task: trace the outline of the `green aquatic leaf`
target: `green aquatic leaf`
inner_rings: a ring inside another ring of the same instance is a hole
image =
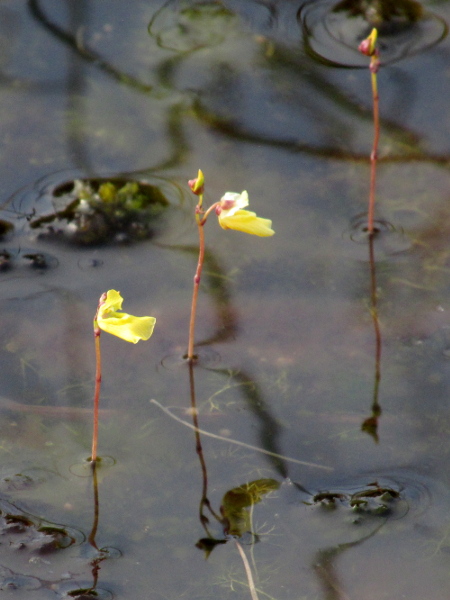
[[[230,535],[240,536],[244,533],[251,530],[251,515],[246,509],[260,502],[264,495],[279,488],[279,482],[273,479],[260,479],[242,485],[227,492],[223,497],[221,509],[226,525],[226,532]]]

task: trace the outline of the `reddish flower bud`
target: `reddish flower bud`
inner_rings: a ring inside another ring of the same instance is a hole
[[[192,191],[195,195],[200,196],[204,191],[204,176],[201,170],[199,168],[197,178],[188,181],[188,184]]]
[[[361,53],[367,56],[374,56],[376,53],[376,44],[378,33],[377,29],[373,27],[371,34],[359,44],[358,49]]]
[[[370,56],[370,43],[369,39],[366,38],[359,44],[358,49],[361,53],[367,56]]]

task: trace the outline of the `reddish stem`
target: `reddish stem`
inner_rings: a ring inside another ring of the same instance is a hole
[[[202,271],[204,260],[205,250],[204,231],[203,226],[205,221],[203,220],[197,219],[198,230],[199,234],[199,255],[196,272],[194,278],[193,295],[192,300],[189,333],[189,337],[187,358],[191,364],[195,360],[194,349],[195,329],[197,305],[198,295]]]
[[[94,413],[93,432],[91,462],[94,466],[97,459],[98,426],[99,416],[99,403],[101,383],[102,378],[101,367],[100,337],[100,329],[94,325],[94,337],[95,343],[96,365],[95,384],[94,401]]]
[[[374,231],[375,194],[376,186],[376,173],[378,153],[378,148],[380,131],[379,118],[379,99],[377,83],[377,72],[379,65],[378,57],[376,55],[372,57],[370,68],[371,72],[372,91],[373,97],[373,112],[374,134],[373,147],[371,155],[371,166],[370,189],[369,197],[368,220],[367,226],[369,235],[373,237]]]

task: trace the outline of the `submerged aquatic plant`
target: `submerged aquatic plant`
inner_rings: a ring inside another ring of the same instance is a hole
[[[51,190],[50,198],[53,209],[50,213],[31,217],[30,227],[39,231],[42,237],[58,240],[63,240],[80,245],[96,245],[110,243],[123,243],[134,242],[151,238],[156,230],[157,219],[169,205],[168,201],[159,188],[144,181],[137,181],[120,178],[107,179],[101,178],[71,180],[63,183]]]
[[[213,203],[206,211],[203,209],[204,179],[203,173],[200,169],[196,178],[188,182],[193,193],[198,196],[198,202],[195,210],[195,214],[199,235],[199,257],[195,275],[191,311],[187,359],[191,362],[195,359],[194,350],[194,341],[196,314],[198,294],[205,254],[204,226],[209,215],[214,211],[218,218],[219,225],[224,229],[232,229],[261,237],[270,237],[275,233],[272,227],[272,221],[259,217],[253,212],[244,209],[249,205],[248,192],[244,191],[240,194],[233,192],[226,192],[220,201]]]
[[[378,153],[378,147],[380,131],[379,116],[379,98],[377,80],[377,75],[380,65],[379,56],[379,52],[376,46],[378,32],[376,28],[373,28],[371,34],[359,44],[359,52],[370,57],[370,63],[369,67],[371,74],[371,78],[373,102],[373,113],[374,135],[373,146],[371,154],[371,173],[369,199],[368,218],[367,228],[369,236],[373,236],[374,232],[375,189],[376,185],[376,172]]]
[[[91,461],[94,466],[97,459],[98,423],[99,402],[101,381],[101,362],[100,339],[101,330],[116,336],[124,340],[132,343],[136,343],[140,340],[146,340],[151,337],[156,321],[154,317],[145,316],[141,317],[130,315],[121,311],[123,299],[119,292],[115,290],[109,290],[100,297],[96,313],[93,321],[96,357],[96,368],[94,402],[94,419]]]

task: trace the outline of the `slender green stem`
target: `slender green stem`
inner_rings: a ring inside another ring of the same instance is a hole
[[[94,336],[95,344],[96,366],[95,382],[94,403],[94,411],[93,434],[92,444],[91,461],[94,465],[97,459],[98,426],[99,414],[99,403],[101,383],[102,378],[101,365],[100,336],[100,330],[94,320]]]
[[[376,188],[376,175],[378,152],[378,147],[380,131],[379,118],[379,99],[377,81],[377,72],[379,65],[379,61],[377,55],[373,55],[371,59],[370,69],[371,73],[372,92],[373,98],[373,114],[374,134],[373,147],[371,155],[371,168],[370,189],[368,215],[368,224],[367,226],[369,235],[373,237],[374,231],[375,194]]]
[[[204,227],[203,229],[204,222],[198,218],[197,221],[199,236],[199,257],[196,272],[194,278],[193,295],[192,299],[189,332],[189,336],[187,358],[191,364],[195,359],[194,349],[196,316],[198,296],[199,289],[204,261],[205,250],[204,231]]]

